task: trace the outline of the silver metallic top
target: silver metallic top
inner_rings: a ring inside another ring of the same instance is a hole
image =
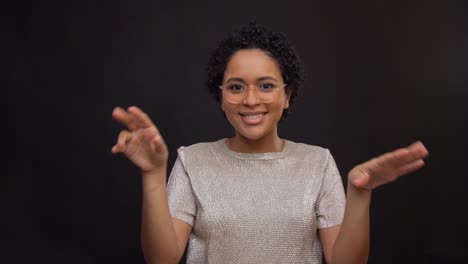
[[[226,138],[212,143],[200,143],[178,149],[178,156],[171,173],[167,187],[170,211],[172,216],[194,226],[188,244],[187,263],[321,263],[322,253],[317,229],[329,227],[341,224],[344,214],[345,198],[343,184],[335,163],[328,149],[285,140],[285,148],[281,152],[269,153],[240,153],[230,150],[225,144]]]

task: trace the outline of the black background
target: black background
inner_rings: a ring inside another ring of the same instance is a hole
[[[18,2],[5,8],[4,61],[7,65],[7,92],[5,98],[4,138],[6,161],[1,193],[2,217],[3,263],[143,263],[140,245],[141,184],[138,170],[122,156],[112,155],[110,151],[121,128],[110,116],[114,107],[138,105],[150,115],[161,130],[170,149],[170,168],[175,160],[177,147],[230,136],[233,132],[216,103],[204,89],[204,67],[210,52],[225,34],[253,19],[266,26],[285,33],[294,44],[305,65],[307,80],[287,120],[280,125],[280,136],[295,141],[323,146],[331,149],[345,182],[347,172],[355,165],[381,153],[421,140],[431,152],[426,167],[419,171],[374,191],[371,212],[371,263],[467,263],[466,191],[467,181],[467,72],[468,68],[466,6],[463,2],[431,1],[286,1],[275,3],[269,1],[164,3],[156,1],[89,1],[37,1],[32,4]]]

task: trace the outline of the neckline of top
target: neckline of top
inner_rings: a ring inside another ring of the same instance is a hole
[[[253,153],[247,153],[237,152],[230,149],[228,147],[225,142],[229,139],[227,138],[223,138],[217,142],[217,144],[224,153],[232,157],[240,159],[249,160],[264,160],[279,159],[285,157],[293,148],[295,144],[294,142],[287,140],[283,139],[285,143],[283,148],[282,151],[278,152]]]

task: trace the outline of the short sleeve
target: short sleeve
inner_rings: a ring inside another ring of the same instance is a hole
[[[196,212],[196,205],[195,198],[190,180],[188,175],[182,163],[180,156],[178,156],[174,165],[171,172],[168,182],[167,188],[169,209],[172,217],[183,221],[193,226],[195,218]]]
[[[327,163],[322,180],[322,184],[316,207],[317,213],[318,229],[325,228],[341,224],[344,216],[345,204],[346,202],[344,189],[342,180],[334,159],[327,149]]]

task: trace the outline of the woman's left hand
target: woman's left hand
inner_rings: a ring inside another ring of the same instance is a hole
[[[381,185],[394,181],[399,178],[399,177],[417,170],[424,166],[424,162],[423,159],[428,156],[428,151],[420,141],[418,141],[405,148],[398,149],[388,153],[386,153],[354,167],[348,174],[348,181],[357,188],[367,190],[369,191]]]

